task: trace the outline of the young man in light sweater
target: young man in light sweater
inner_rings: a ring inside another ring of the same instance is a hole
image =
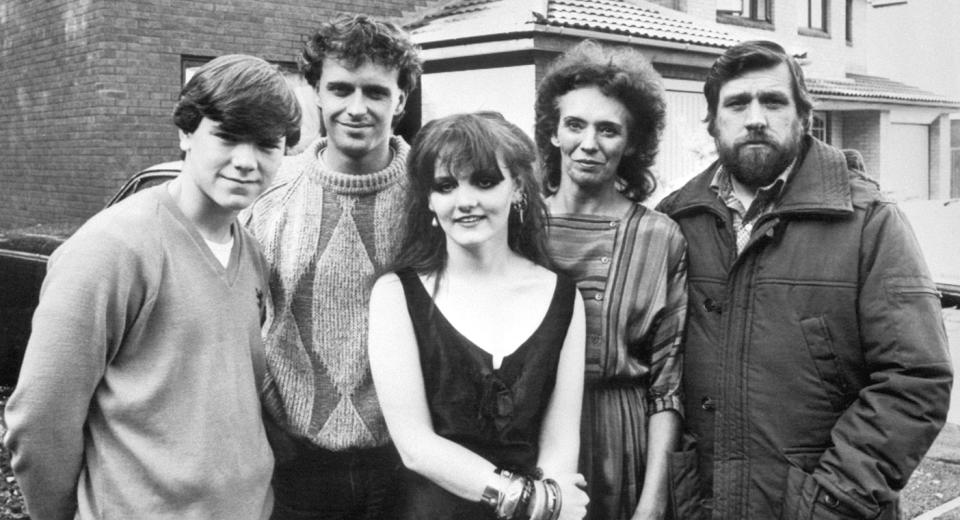
[[[52,255],[17,387],[6,406],[7,435],[4,441],[12,451],[12,465],[33,520],[106,519],[261,520],[269,517],[273,503],[269,483],[274,461],[264,429],[256,381],[264,370],[260,327],[264,316],[268,269],[256,241],[238,224],[235,216],[269,186],[285,149],[299,138],[300,107],[277,68],[254,56],[231,55],[218,58],[201,67],[183,89],[174,116],[184,157],[181,175],[167,183],[142,191],[95,215]]]
[[[275,183],[241,218],[259,240],[270,264],[274,316],[266,331],[267,372],[264,399],[275,434],[272,439],[277,460],[273,483],[277,499],[273,519],[391,519],[401,465],[390,440],[372,383],[367,354],[368,293],[376,273],[394,260],[401,234],[399,224],[407,181],[405,166],[408,144],[391,133],[422,70],[418,51],[405,33],[391,25],[360,16],[324,24],[305,46],[300,58],[301,71],[317,92],[326,136],[312,143],[301,155],[286,158]]]

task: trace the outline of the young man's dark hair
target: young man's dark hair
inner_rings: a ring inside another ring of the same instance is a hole
[[[295,141],[300,113],[292,93],[275,66],[251,56],[224,56],[201,66],[187,85],[175,114],[183,160],[181,173],[168,183],[145,189],[96,214],[51,255],[19,381],[5,411],[9,430],[3,442],[12,450],[11,461],[32,518],[90,520],[104,518],[156,519],[267,520],[273,505],[270,480],[275,462],[265,431],[257,383],[265,369],[260,329],[268,292],[268,266],[253,236],[237,224],[236,216],[269,186],[289,139]]]
[[[299,140],[301,112],[299,103],[277,67],[261,59],[244,55],[225,55],[205,64],[191,78],[181,90],[179,100],[173,115],[174,124],[186,133],[194,132],[204,117],[219,122],[221,131],[238,139],[260,142],[272,141],[281,136],[286,137],[286,147],[294,147]]]
[[[790,56],[780,45],[770,41],[758,40],[745,42],[733,47],[716,60],[708,73],[703,90],[707,103],[708,113],[704,121],[708,124],[708,132],[713,136],[715,132],[715,122],[720,91],[723,85],[730,80],[739,76],[745,72],[771,68],[781,63],[786,64],[790,72],[793,97],[804,132],[809,132],[813,102],[805,84],[804,74],[797,60]]]

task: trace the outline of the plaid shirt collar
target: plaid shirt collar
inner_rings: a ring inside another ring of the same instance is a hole
[[[727,207],[735,212],[743,222],[751,222],[773,209],[796,164],[796,159],[787,166],[787,167],[773,182],[757,190],[756,196],[748,209],[744,205],[742,200],[735,195],[732,177],[722,164],[718,166],[717,170],[711,182],[710,187]]]

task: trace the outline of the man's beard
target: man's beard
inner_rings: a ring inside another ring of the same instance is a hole
[[[716,139],[719,158],[722,164],[734,178],[747,187],[755,189],[771,184],[799,154],[802,138],[798,127],[784,144],[778,143],[768,136],[765,131],[753,132],[744,140],[728,146]],[[760,143],[764,145],[747,146],[753,143]]]

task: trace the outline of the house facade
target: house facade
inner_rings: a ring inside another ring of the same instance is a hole
[[[425,0],[353,0],[349,1],[255,0],[208,1],[202,0],[7,0],[0,2],[0,204],[0,229],[81,220],[98,211],[128,176],[149,165],[178,158],[177,133],[170,117],[184,79],[193,67],[222,54],[243,53],[256,55],[293,69],[296,52],[322,22],[340,14],[362,13],[380,17],[394,17],[429,2]]]
[[[741,40],[774,39],[802,61],[809,88],[816,101],[813,134],[839,148],[855,148],[862,153],[868,170],[894,199],[943,198],[951,193],[950,154],[950,112],[960,109],[958,102],[891,77],[876,76],[869,67],[872,46],[867,36],[873,5],[869,0],[589,0],[461,0],[423,9],[411,16],[408,27],[422,46],[427,60],[423,81],[422,113],[424,121],[456,111],[497,109],[532,133],[534,88],[551,60],[559,53],[587,37],[609,45],[632,46],[645,54],[663,76],[669,114],[655,171],[663,187],[658,197],[681,184],[714,160],[715,150],[702,122],[707,110],[701,89],[708,68],[723,50]]]
[[[669,114],[656,169],[664,192],[677,186],[714,160],[713,142],[705,132],[702,82],[711,63],[727,47],[745,39],[773,39],[803,58],[809,83],[817,102],[816,135],[837,146],[861,150],[868,169],[892,195],[902,199],[960,196],[960,122],[954,121],[957,160],[950,178],[950,113],[959,111],[960,86],[943,97],[940,83],[920,83],[905,74],[915,68],[929,79],[935,71],[956,83],[959,57],[950,62],[903,52],[899,66],[889,59],[895,49],[923,47],[914,30],[896,31],[897,22],[922,7],[923,0],[370,0],[335,1],[283,0],[212,2],[197,0],[6,0],[0,8],[0,229],[81,221],[99,210],[124,179],[145,166],[178,158],[177,135],[170,116],[182,83],[195,67],[218,55],[245,52],[281,64],[308,107],[312,92],[293,71],[295,55],[320,22],[341,14],[362,13],[401,21],[423,47],[426,63],[422,86],[412,94],[399,133],[410,137],[423,121],[454,112],[485,109],[500,111],[532,133],[534,88],[552,59],[584,38],[637,48],[648,56],[664,77]],[[304,135],[318,132],[317,114],[306,112]],[[955,9],[938,22],[947,34],[957,21]]]

